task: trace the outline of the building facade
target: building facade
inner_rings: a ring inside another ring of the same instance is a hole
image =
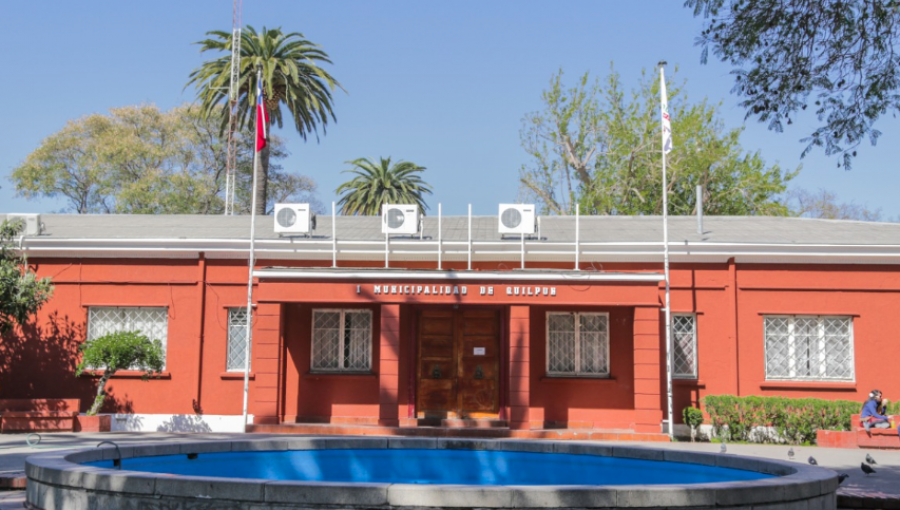
[[[112,427],[120,430],[225,431],[242,429],[246,320],[252,317],[248,410],[254,425],[306,423],[401,426],[472,424],[520,430],[569,428],[660,434],[668,411],[661,218],[650,217],[547,217],[533,235],[502,235],[496,217],[428,217],[414,235],[384,235],[379,217],[321,217],[310,235],[286,236],[273,232],[272,217],[257,218],[252,277],[252,314],[248,314],[249,217],[42,215],[43,233],[23,236],[20,245],[37,274],[54,280],[55,293],[30,324],[3,339],[0,349],[0,398],[80,398],[85,411],[93,399],[97,377],[73,375],[80,343],[110,331],[134,328],[165,343],[167,365],[161,377],[143,382],[138,371],[117,373],[108,386],[111,397],[103,411],[117,415]],[[708,218],[700,229],[695,218],[670,218],[673,399],[676,423],[681,423],[681,409],[710,394],[763,395],[859,400],[877,386],[890,398],[900,393],[900,379],[889,365],[900,353],[900,225],[782,218]]]

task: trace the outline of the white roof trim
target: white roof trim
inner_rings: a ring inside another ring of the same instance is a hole
[[[508,271],[449,271],[427,270],[376,270],[354,269],[328,269],[322,270],[267,268],[253,271],[253,276],[263,279],[267,278],[290,279],[349,279],[372,280],[432,280],[455,281],[490,280],[517,281],[567,281],[574,282],[589,281],[593,282],[606,281],[655,282],[664,281],[664,276],[659,273],[604,273],[589,271],[567,271],[563,272],[543,271],[530,272],[514,270]]]
[[[675,262],[707,262],[713,260],[724,261],[734,257],[746,262],[757,260],[771,262],[774,257],[786,262],[822,264],[830,263],[849,264],[900,264],[900,244],[800,244],[778,243],[732,243],[673,241],[670,245],[670,254]],[[239,258],[247,256],[250,241],[242,239],[123,238],[81,239],[25,236],[22,249],[29,254],[56,257],[82,257],[103,258],[114,252],[119,256],[139,258],[149,256],[190,257],[202,252],[221,258]],[[375,241],[303,239],[257,239],[256,254],[261,257],[307,260],[326,260],[332,258],[332,247],[336,246],[338,260],[384,260],[384,243]],[[578,245],[582,262],[626,261],[658,263],[662,261],[662,242],[585,242]],[[526,262],[574,262],[576,243],[525,241],[525,258]],[[437,243],[433,241],[391,240],[390,260],[398,263],[409,260],[438,262]],[[472,261],[501,260],[520,261],[521,245],[517,242],[479,242],[472,242]],[[443,241],[442,252],[446,260],[466,258],[467,252],[456,247],[465,246],[465,242]]]

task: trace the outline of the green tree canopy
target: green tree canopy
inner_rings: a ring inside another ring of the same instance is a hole
[[[780,132],[808,107],[812,106],[820,124],[800,142],[807,143],[802,155],[817,147],[824,147],[825,154],[840,157],[839,166],[849,169],[857,148],[866,137],[874,145],[881,133],[873,126],[882,115],[900,110],[900,2],[894,0],[686,0],[685,5],[707,21],[697,43],[703,47],[701,61],[706,62],[710,50],[718,58],[734,67],[735,84],[733,92],[740,96],[748,116],[768,123],[769,128]]]
[[[218,214],[223,212],[226,164],[226,140],[213,119],[202,115],[197,106],[182,106],[169,111],[161,111],[152,104],[111,109],[108,115],[94,114],[70,122],[60,131],[50,136],[12,172],[11,178],[19,195],[28,198],[65,198],[67,211],[82,213]],[[310,178],[285,172],[280,164],[273,163],[269,175],[271,192],[267,209],[276,201],[296,200],[317,203],[314,196],[316,185]],[[253,137],[236,133],[238,145],[236,176],[236,212],[250,212]],[[287,157],[283,143],[277,136],[269,141],[273,162]]]
[[[241,41],[237,112],[239,128],[246,133],[254,133],[256,104],[257,70],[261,68],[265,100],[270,118],[280,129],[283,125],[283,106],[294,123],[294,127],[304,140],[312,133],[318,138],[319,127],[325,133],[329,119],[335,121],[332,92],[341,86],[321,64],[332,64],[327,54],[319,47],[297,32],[285,33],[280,28],[256,30],[248,25],[241,33]],[[221,53],[221,57],[205,62],[191,73],[187,85],[195,85],[204,116],[218,120],[222,133],[226,131],[228,123],[228,110],[219,107],[227,105],[231,74],[232,32],[210,31],[207,39],[198,42],[203,53],[208,51]],[[268,197],[269,147],[260,154],[260,180],[257,184],[257,213],[264,213]]]
[[[662,214],[661,165],[659,91],[658,79],[643,76],[636,89],[626,91],[617,72],[613,71],[603,80],[591,80],[586,72],[573,87],[564,87],[562,70],[551,79],[550,86],[543,94],[544,110],[525,115],[520,139],[530,159],[520,170],[520,200],[537,202],[543,213],[573,214],[577,206],[582,214],[616,214],[621,215]],[[717,107],[705,101],[689,102],[681,86],[667,84],[675,148],[667,157],[667,177],[670,214],[693,214],[696,206],[696,184],[704,187],[703,213],[718,215],[787,215],[789,210],[779,197],[796,173],[782,171],[777,165],[768,166],[757,153],[744,153],[739,144],[741,129],[726,129],[717,115]]]
[[[19,220],[4,220],[0,225],[0,334],[7,333],[16,325],[24,324],[52,295],[53,287],[49,278],[40,279],[29,269],[25,258],[15,252],[15,247],[25,224]]]
[[[121,370],[139,370],[144,372],[143,379],[147,380],[151,375],[161,373],[165,365],[165,353],[160,340],[151,340],[138,331],[120,331],[110,333],[86,342],[81,345],[82,359],[76,366],[76,376],[80,375],[87,370],[95,370],[102,371],[98,385],[96,398],[87,414],[95,416],[102,406],[106,397],[105,387],[109,379],[117,372]]]
[[[343,194],[338,203],[343,215],[380,215],[383,204],[416,204],[423,213],[427,208],[423,195],[432,193],[431,187],[418,176],[425,168],[414,163],[400,160],[392,164],[390,157],[381,159],[377,163],[365,158],[348,161],[354,168],[344,171],[356,176],[336,188],[336,193]]]

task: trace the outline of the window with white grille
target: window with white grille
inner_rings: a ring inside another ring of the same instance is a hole
[[[328,372],[371,372],[372,314],[369,310],[322,310],[313,310],[313,320],[311,366],[311,371]]]
[[[583,313],[549,312],[547,316],[547,371],[548,375],[569,376],[604,377],[609,375],[609,348],[608,313]]]
[[[247,307],[242,308],[229,308],[228,313],[227,361],[226,371],[244,371],[247,347]]]
[[[848,317],[826,316],[768,316],[764,318],[766,367],[766,379],[797,380],[854,380],[853,337],[852,319]]]
[[[159,340],[162,345],[164,354],[167,346],[168,312],[167,307],[89,307],[88,314],[88,324],[87,339],[92,340],[113,332],[126,331],[138,331],[151,340]],[[132,367],[136,369],[141,367]]]
[[[690,379],[697,378],[697,348],[696,319],[695,315],[682,314],[672,315],[672,323],[671,330],[673,346],[673,377],[682,378]]]

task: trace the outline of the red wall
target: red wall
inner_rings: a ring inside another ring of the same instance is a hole
[[[531,415],[532,427],[555,427],[567,425],[571,428],[608,428],[631,429],[633,424],[634,398],[634,349],[633,334],[634,314],[632,308],[618,307],[564,307],[531,307],[531,378]],[[576,311],[608,312],[609,316],[610,350],[610,379],[546,378],[546,315],[548,311]]]
[[[672,311],[697,314],[699,379],[675,383],[675,413],[679,422],[682,408],[710,394],[770,395],[860,400],[875,386],[883,390],[888,398],[900,398],[900,379],[889,366],[900,354],[900,267],[725,263],[672,265]],[[93,399],[95,378],[73,376],[78,347],[85,337],[87,306],[168,306],[169,312],[167,371],[162,379],[145,381],[128,374],[115,377],[108,388],[113,397],[105,412],[241,414],[243,376],[225,373],[227,308],[245,306],[247,269],[244,261],[210,260],[43,259],[31,257],[39,275],[54,279],[54,296],[30,324],[0,341],[0,398],[81,398],[84,411]],[[627,428],[635,423],[636,408],[658,400],[658,409],[666,409],[664,359],[648,360],[657,350],[646,351],[636,360],[635,308],[661,307],[663,286],[609,282],[578,286],[562,284],[556,301],[522,297],[489,299],[470,294],[465,303],[527,306],[530,322],[528,397],[531,405],[524,411],[532,426],[564,425]],[[289,420],[371,421],[379,418],[379,372],[375,361],[373,376],[309,376],[309,337],[312,305],[366,306],[374,311],[373,360],[379,360],[379,303],[400,303],[400,360],[413,359],[415,306],[459,304],[458,296],[372,296],[368,291],[357,295],[354,282],[327,283],[265,280],[255,291],[261,306],[254,343],[251,412],[279,414]],[[764,314],[853,315],[856,383],[766,383],[762,327]],[[610,312],[612,380],[552,380],[545,378],[545,312],[558,309]],[[400,361],[396,402],[398,417],[407,418],[412,397],[408,385],[412,363]],[[635,393],[635,364],[658,370],[659,388]],[[661,271],[659,267],[646,264],[603,264],[606,271]],[[323,264],[262,260],[258,266],[287,265],[310,267]],[[478,264],[479,269],[518,267],[513,263]],[[664,339],[660,320],[660,331],[640,333]],[[468,283],[470,290],[484,283]],[[655,419],[644,412],[646,423]]]
[[[286,327],[285,332],[285,387],[284,410],[285,420],[291,422],[300,417],[302,421],[345,422],[359,421],[373,423],[378,415],[378,405],[379,393],[377,365],[374,361],[380,359],[379,342],[373,341],[372,354],[374,373],[370,375],[334,375],[310,374],[312,314],[313,305],[293,303],[285,306]],[[316,304],[315,308],[364,308],[372,311],[373,321],[373,339],[380,338],[379,307],[362,305],[348,305],[337,303]]]

